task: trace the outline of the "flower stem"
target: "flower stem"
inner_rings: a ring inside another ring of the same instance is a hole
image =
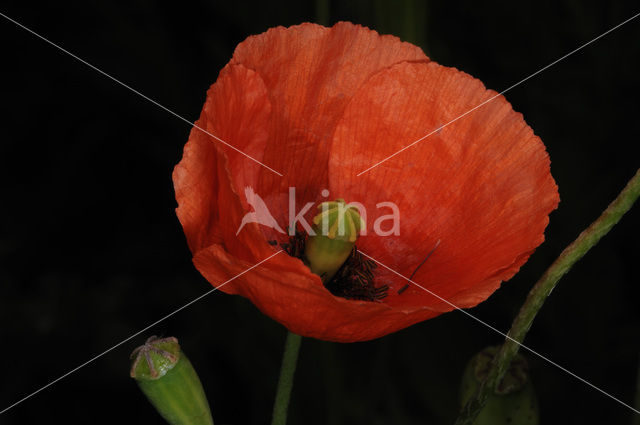
[[[329,26],[330,22],[330,0],[315,0],[315,9],[316,23],[325,26]]]
[[[601,216],[579,235],[577,239],[569,245],[546,271],[531,290],[513,323],[506,339],[493,361],[490,372],[478,388],[474,396],[472,396],[460,412],[456,425],[468,425],[472,424],[484,406],[490,394],[503,377],[532,324],[533,320],[561,277],[594,246],[600,241],[633,205],[640,195],[640,168],[616,198],[601,215]]]
[[[637,374],[636,393],[634,406],[636,410],[640,410],[640,355],[639,358]],[[640,425],[640,415],[634,415],[633,424],[634,425]]]
[[[290,398],[300,345],[302,337],[291,332],[288,332],[285,344],[281,368],[274,405],[271,425],[286,425],[288,407]]]

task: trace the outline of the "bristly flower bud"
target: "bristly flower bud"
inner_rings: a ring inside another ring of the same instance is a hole
[[[349,256],[363,226],[362,220],[356,208],[345,203],[342,198],[335,201],[323,203],[317,207],[321,212],[313,218],[313,230],[315,234],[308,237],[305,247],[305,256],[312,272],[318,275],[326,282],[332,278]]]
[[[538,401],[532,384],[529,378],[527,362],[523,356],[517,354],[503,378],[489,397],[485,406],[476,419],[473,425],[539,425]],[[480,383],[485,379],[489,372],[493,359],[500,348],[495,346],[486,348],[472,358],[467,365],[463,377],[460,398],[461,406],[465,405],[469,398],[473,396]]]
[[[209,406],[200,381],[192,365],[181,350],[177,338],[171,337],[160,339],[153,335],[141,346],[135,349],[131,355],[133,361],[130,374],[136,381],[142,391],[164,419],[172,425],[213,425]]]

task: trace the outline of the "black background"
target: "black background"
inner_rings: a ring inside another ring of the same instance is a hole
[[[195,269],[176,216],[171,174],[189,134],[188,125],[1,17],[0,186],[0,410],[13,403],[211,288]],[[471,313],[505,331],[533,283],[567,244],[601,212],[638,168],[640,73],[640,17],[507,93],[507,97],[547,145],[562,201],[547,230],[547,239],[517,276]],[[318,20],[314,2],[270,2],[164,2],[136,1],[3,2],[0,11],[190,120],[198,118],[207,89],[240,41],[274,26]],[[217,424],[266,424],[269,420],[285,331],[243,299],[216,292],[1,415],[1,424],[62,423],[163,423],[128,376],[128,354],[150,334],[176,335],[201,375]],[[290,424],[449,424],[456,418],[458,384],[466,359],[485,346],[501,342],[500,336],[456,311],[375,341],[346,345],[304,339],[290,412]],[[419,44],[434,61],[463,70],[481,79],[489,87],[499,92],[640,11],[634,1],[422,2],[406,0],[394,3],[360,1],[331,5],[329,21],[350,20]],[[525,343],[627,403],[634,403],[640,346],[638,247],[640,208],[635,209],[562,280],[541,311]],[[544,423],[632,424],[633,412],[542,360],[529,356]]]

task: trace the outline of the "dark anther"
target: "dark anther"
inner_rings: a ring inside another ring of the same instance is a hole
[[[409,288],[409,284],[406,284],[397,291],[398,295],[402,294],[403,292]]]
[[[440,240],[438,240],[432,249],[427,255],[425,259],[421,262],[413,272],[409,278],[408,280],[413,283],[412,280],[415,275],[419,269],[420,269],[433,253],[436,250],[440,243]],[[397,292],[398,295],[402,294],[410,285],[409,284],[405,284],[404,286],[400,288]]]
[[[348,299],[370,301],[379,301],[383,299],[387,296],[389,287],[386,285],[376,287],[374,283],[374,275],[373,271],[376,267],[375,262],[364,257],[354,248],[347,260],[330,281],[325,283],[325,287],[334,295]]]

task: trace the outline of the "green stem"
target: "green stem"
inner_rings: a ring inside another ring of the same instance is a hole
[[[274,405],[271,425],[286,425],[288,407],[290,398],[300,345],[302,337],[289,331],[285,343],[285,348],[283,356],[281,368]]]
[[[601,215],[598,219],[579,235],[577,239],[567,247],[547,270],[531,290],[513,323],[506,339],[498,353],[495,357],[489,374],[463,408],[455,424],[460,425],[468,425],[472,424],[484,406],[490,394],[503,377],[532,324],[535,317],[545,301],[561,277],[594,246],[600,241],[633,205],[640,195],[640,168],[616,198]]]
[[[330,16],[330,0],[315,0],[315,7],[316,23],[325,26],[329,26]]]

